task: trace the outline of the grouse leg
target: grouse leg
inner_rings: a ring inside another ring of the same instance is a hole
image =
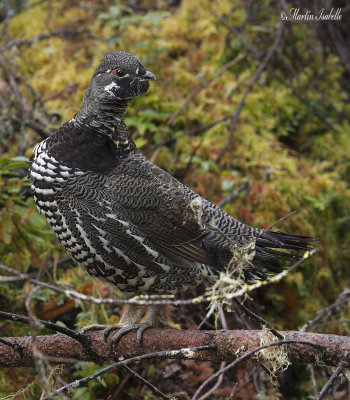
[[[163,326],[161,327],[168,325],[159,318],[159,314],[161,307],[160,305],[154,305],[149,308],[146,322],[142,323],[136,323],[130,324],[130,318],[126,322],[127,317],[123,320],[125,313],[128,310],[126,309],[118,325],[121,329],[112,337],[111,341],[115,344],[119,341],[122,336],[129,332],[137,330],[137,341],[140,346],[142,343],[142,336],[144,331],[150,328]],[[127,322],[124,326],[121,325]],[[110,328],[108,332],[112,331]]]
[[[122,317],[117,325],[95,324],[88,325],[84,327],[80,330],[80,333],[86,333],[87,331],[102,330],[103,328],[103,337],[106,342],[109,334],[112,330],[116,330],[121,328],[123,329],[131,325],[132,326],[136,324],[140,320],[144,306],[131,304],[127,304],[124,310]]]
[[[126,333],[137,330],[137,341],[139,345],[141,345],[143,332],[148,329],[154,327],[163,327],[168,325],[158,317],[161,307],[160,305],[156,305],[150,306],[148,313],[146,322],[142,323],[138,323],[142,315],[143,307],[145,306],[131,304],[127,304],[122,317],[117,325],[108,325],[94,324],[83,327],[80,332],[84,333],[91,330],[99,330],[103,329],[103,337],[106,342],[110,332],[114,330],[118,330],[118,332],[114,334],[111,340],[111,344],[117,344],[121,337],[125,335]]]

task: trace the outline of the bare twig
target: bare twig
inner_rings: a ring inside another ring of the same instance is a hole
[[[55,31],[45,34],[41,34],[26,40],[20,41],[11,40],[4,46],[0,50],[4,51],[3,50],[11,48],[15,46],[18,48],[25,46],[29,46],[33,44],[37,43],[43,40],[49,39],[53,37],[62,37],[68,40],[73,40],[85,34],[87,38],[91,40],[102,40],[104,39],[94,36],[88,28],[76,29],[64,28],[60,28]]]
[[[5,345],[9,346],[20,353],[21,354],[23,354],[23,346],[17,343],[13,343],[3,338],[0,338],[0,343],[1,343]]]
[[[8,26],[11,18],[14,12],[10,6],[10,4],[9,0],[4,0],[3,5],[4,3],[5,13],[5,18],[2,22],[2,30],[0,34],[0,40],[1,40],[6,36],[10,37],[9,36],[9,33]]]
[[[341,361],[327,382],[324,386],[321,391],[315,399],[315,400],[319,400],[323,399],[326,394],[330,388],[337,379],[339,376],[343,371],[349,364],[348,362],[342,361]]]
[[[0,276],[0,284],[4,283],[15,282],[22,281],[27,278],[20,277],[22,276]]]
[[[275,346],[280,346],[286,344],[297,343],[312,346],[313,348],[314,344],[310,342],[302,341],[281,340],[281,341],[271,343],[257,347],[254,349],[245,353],[245,354],[241,356],[221,370],[212,375],[204,382],[201,385],[197,390],[191,400],[198,400],[198,397],[201,391],[210,383],[221,374],[235,367],[239,363],[246,360],[252,356],[256,353],[263,349]]]
[[[247,53],[245,52],[240,54],[236,57],[221,67],[219,69],[214,75],[212,79],[204,79],[204,76],[198,86],[187,96],[183,102],[169,118],[166,126],[172,126],[172,125],[182,109],[184,109],[188,104],[195,96],[197,94],[203,89],[209,86],[210,83],[215,79],[219,77],[222,73],[236,64],[246,57]]]
[[[315,396],[317,396],[318,391],[316,379],[315,374],[315,370],[314,365],[310,364],[309,363],[308,368],[310,372],[312,385]]]
[[[70,329],[54,323],[47,321],[35,319],[35,325],[56,331],[66,335],[78,341],[84,345],[87,343],[87,339],[86,335],[78,333]],[[6,312],[0,311],[0,319],[10,320],[12,321],[19,322],[27,324],[30,324],[30,318],[24,316]]]
[[[78,87],[78,83],[74,83],[66,86],[62,89],[44,98],[42,101],[44,103],[55,99],[63,94],[69,93],[69,94],[74,92]]]
[[[229,400],[235,400],[236,398],[235,396],[247,386],[252,381],[253,377],[251,376],[250,375],[249,379],[236,389],[233,391],[228,399]]]
[[[221,374],[220,374],[216,382],[213,387],[208,390],[205,394],[198,399],[199,400],[204,400],[208,397],[217,389],[218,389],[222,382],[223,381],[224,373],[223,373]],[[225,368],[226,364],[226,362],[221,362],[220,365],[219,371],[223,370]]]
[[[35,121],[31,120],[27,118],[23,121],[24,125],[30,128],[34,131],[39,134],[39,136],[43,139],[47,138],[49,136],[54,133],[54,130],[50,129],[46,129],[44,125]]]
[[[306,323],[300,330],[304,332],[308,330],[308,328],[315,324],[317,322],[332,311],[334,309],[340,306],[341,306],[350,299],[350,289],[347,289],[342,292],[338,296],[337,300],[327,307],[317,313],[317,315],[311,320]]]
[[[226,141],[224,145],[218,154],[215,160],[218,164],[223,155],[227,150],[234,134],[235,128],[238,121],[238,118],[241,112],[247,96],[250,91],[255,83],[259,78],[261,74],[266,67],[268,62],[278,47],[281,41],[282,37],[283,29],[283,24],[280,20],[276,35],[276,39],[263,60],[247,85],[236,110],[232,115],[232,120],[229,134]]]
[[[191,91],[188,96],[184,99],[183,103],[179,106],[169,118],[167,122],[167,126],[168,128],[172,126],[175,120],[179,114],[201,90],[209,86],[211,82],[219,77],[222,73],[236,64],[246,57],[246,53],[244,52],[233,59],[221,67],[219,69],[214,75],[212,79],[204,79],[204,76],[201,81],[196,88]],[[158,156],[162,146],[162,144],[159,144],[154,152],[150,158],[151,161],[154,162]],[[163,144],[166,136],[166,130],[163,135]]]
[[[18,111],[18,117],[19,117],[21,121],[23,121],[25,116],[25,112],[24,110],[22,96],[18,87],[16,80],[16,78],[13,72],[9,66],[7,61],[3,55],[1,51],[0,52],[0,64],[2,67],[6,75],[13,92],[16,100]]]
[[[189,171],[194,157],[201,146],[204,140],[202,137],[199,142],[195,147],[192,152],[191,151],[190,157],[186,165],[182,174],[181,180],[182,182],[185,178],[188,172]]]
[[[118,385],[118,386],[112,396],[111,400],[116,400],[120,399],[120,395],[124,387],[130,379],[131,375],[127,374],[123,379]]]
[[[47,361],[46,357],[42,354],[38,348],[37,343],[36,329],[37,325],[36,321],[31,305],[31,297],[34,291],[31,290],[30,284],[27,280],[25,288],[26,295],[25,304],[28,314],[28,319],[32,341],[32,346],[33,358],[36,369],[39,374],[39,380],[46,393],[50,393],[50,388],[45,369],[45,365]]]
[[[186,136],[194,136],[211,128],[215,126],[220,123],[224,122],[233,118],[233,114],[229,114],[214,121],[204,125],[200,126],[197,128],[190,130],[184,132],[180,135],[177,138],[173,137],[166,139],[165,139],[159,143],[150,147],[151,150],[158,149],[156,148],[161,147],[165,145],[169,145],[175,142],[179,138]]]
[[[304,87],[302,91],[303,95],[298,92],[293,86],[288,85],[293,94],[294,95],[303,103],[307,105],[307,106],[318,119],[322,121],[329,130],[334,131],[340,132],[340,128],[328,120],[328,118],[313,105],[313,101],[312,100],[305,96],[305,89]],[[279,76],[275,72],[274,70],[270,69],[270,72],[273,76],[276,79],[282,84],[286,86],[287,82]]]
[[[328,22],[327,26],[331,36],[340,58],[350,74],[350,52],[348,49],[348,45],[347,38],[344,38],[339,29],[337,29],[333,26],[334,24]]]
[[[185,348],[177,350],[167,351],[161,351],[153,353],[146,354],[134,357],[121,361],[115,363],[106,367],[91,375],[87,377],[77,380],[58,389],[51,393],[50,397],[46,397],[42,400],[48,400],[52,397],[55,396],[64,391],[81,386],[81,385],[90,381],[120,366],[125,366],[128,364],[133,362],[151,358],[158,358],[169,357],[170,353],[172,356],[179,355],[187,355],[185,354],[206,350],[211,348],[211,346],[201,346],[197,347]]]
[[[236,299],[235,298],[235,303],[240,307],[249,315],[256,320],[263,326],[265,325],[271,332],[273,334],[279,339],[282,340],[284,340],[284,336],[280,334],[277,330],[273,328],[271,324],[261,317],[249,309],[241,302]]]
[[[220,299],[217,296],[203,295],[190,299],[183,300],[179,299],[173,300],[174,295],[154,296],[148,296],[144,295],[136,296],[131,299],[111,299],[97,298],[90,296],[71,290],[67,290],[30,278],[29,281],[34,284],[66,295],[67,297],[83,301],[88,301],[97,304],[127,304],[150,305],[182,305],[202,303]],[[270,277],[266,280],[260,281],[260,280],[253,284],[244,284],[240,289],[235,292],[231,293],[228,299],[232,299],[240,297],[258,288],[274,283],[278,282],[295,269],[307,259],[312,256],[317,252],[317,249],[311,249],[305,252],[303,256],[294,264],[290,267],[273,276]],[[0,269],[10,272],[17,276],[22,275],[15,270],[1,264],[0,265]],[[27,280],[27,276],[23,275],[23,280]]]
[[[169,397],[167,396],[163,393],[157,388],[148,381],[141,376],[130,368],[125,364],[122,365],[122,366],[129,374],[133,376],[146,386],[150,388],[155,394],[161,397],[165,400],[169,400]]]
[[[218,207],[222,207],[228,203],[230,203],[233,199],[237,198],[239,194],[243,191],[248,189],[249,187],[249,181],[246,181],[240,186],[232,192],[226,197],[219,202],[217,204]]]
[[[332,325],[346,324],[350,324],[350,320],[339,320],[335,321],[329,321],[322,323],[313,325],[313,328],[316,329],[318,328],[327,326]]]
[[[269,226],[268,228],[264,229],[264,232],[271,230],[272,228],[284,221],[290,217],[296,214],[296,211],[293,211],[288,214],[282,217],[278,220]]]

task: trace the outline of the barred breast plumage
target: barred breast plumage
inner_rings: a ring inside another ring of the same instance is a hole
[[[124,116],[130,100],[147,92],[150,79],[155,79],[154,75],[145,69],[139,60],[129,53],[115,51],[107,53],[94,73],[78,114],[64,125],[52,136],[37,145],[32,158],[29,173],[35,201],[39,210],[46,218],[62,244],[75,260],[86,268],[89,274],[113,284],[127,296],[145,293],[174,293],[199,284],[204,278],[214,282],[230,261],[232,242],[240,246],[256,237],[256,254],[252,265],[246,265],[246,279],[261,275],[272,266],[271,260],[288,256],[287,252],[279,252],[280,248],[300,251],[308,249],[311,241],[309,237],[284,234],[280,232],[266,232],[241,223],[185,186],[170,175],[150,162],[138,151],[125,126]],[[138,311],[130,306],[120,323],[124,328],[122,334],[131,329],[124,327],[141,328],[140,324],[132,325],[138,320]],[[157,314],[153,308],[146,326],[154,325]],[[210,223],[215,219],[216,229]]]

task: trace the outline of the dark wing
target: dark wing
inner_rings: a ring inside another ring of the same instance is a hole
[[[117,212],[123,215],[125,219],[139,230],[141,234],[145,237],[171,261],[178,264],[179,257],[192,262],[196,261],[212,265],[216,264],[214,257],[202,247],[201,238],[207,233],[197,217],[193,209],[193,205],[186,194],[182,184],[164,171],[155,166],[140,154],[135,154],[127,160],[123,161],[122,165],[108,176],[109,185],[109,193],[112,198],[112,207]]]

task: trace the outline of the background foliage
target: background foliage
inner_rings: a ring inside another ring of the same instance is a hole
[[[26,178],[26,160],[31,156],[34,145],[77,112],[93,71],[101,57],[108,50],[121,49],[136,54],[156,77],[147,95],[134,102],[127,115],[127,123],[137,144],[148,157],[214,203],[224,202],[224,210],[246,223],[265,228],[294,209],[298,213],[277,229],[319,237],[319,253],[281,283],[254,293],[249,305],[278,329],[298,329],[321,309],[336,300],[340,292],[349,286],[350,200],[350,124],[349,7],[345,8],[341,22],[295,23],[280,22],[281,7],[303,7],[303,2],[218,0],[146,1],[79,0],[17,1],[0,2],[0,145],[2,149],[0,160],[0,262],[10,267],[85,293],[106,296],[113,295],[110,288],[91,281],[87,273],[70,262],[45,220],[36,211]],[[60,321],[70,327],[80,327],[90,322],[113,323],[118,321],[120,309],[76,303],[45,290],[31,291],[20,282],[1,286],[0,308],[5,311],[26,315],[24,300],[30,294],[35,313],[39,318]],[[217,367],[206,363],[167,361],[162,364],[165,375],[151,363],[136,365],[136,370],[167,393],[183,391],[189,394]],[[248,385],[235,398],[254,398],[258,392],[265,398],[304,398],[313,392],[309,372],[304,366],[293,366],[281,375],[277,386],[272,386],[265,372],[255,371],[255,384]],[[156,399],[154,394],[120,370],[75,391],[73,399],[125,398],[129,399]],[[39,398],[41,390],[34,371],[26,369],[0,371],[0,393],[3,397],[24,388],[22,392],[6,398]],[[202,320],[206,312],[204,305],[178,309],[167,307],[165,315],[181,328],[195,328]],[[77,377],[91,374],[98,366],[80,363],[68,368],[55,368],[50,375],[53,386]],[[280,25],[281,42],[257,80],[248,92],[235,124],[232,117],[240,103],[250,81],[274,42]],[[239,379],[238,386],[251,378],[240,369],[227,375],[213,398],[224,399],[234,387],[235,380]],[[252,327],[255,323],[244,319],[238,310],[226,316],[228,329]],[[3,322],[1,328],[1,336],[19,336],[27,333],[23,325]],[[335,323],[314,328],[321,332],[349,334],[349,324]],[[327,318],[335,321],[349,320],[349,309],[345,308]],[[246,182],[250,184],[229,202],[224,199]],[[318,367],[317,381],[321,385],[329,373]],[[213,329],[213,321],[209,320],[202,328]],[[322,2],[309,3],[318,11]]]

